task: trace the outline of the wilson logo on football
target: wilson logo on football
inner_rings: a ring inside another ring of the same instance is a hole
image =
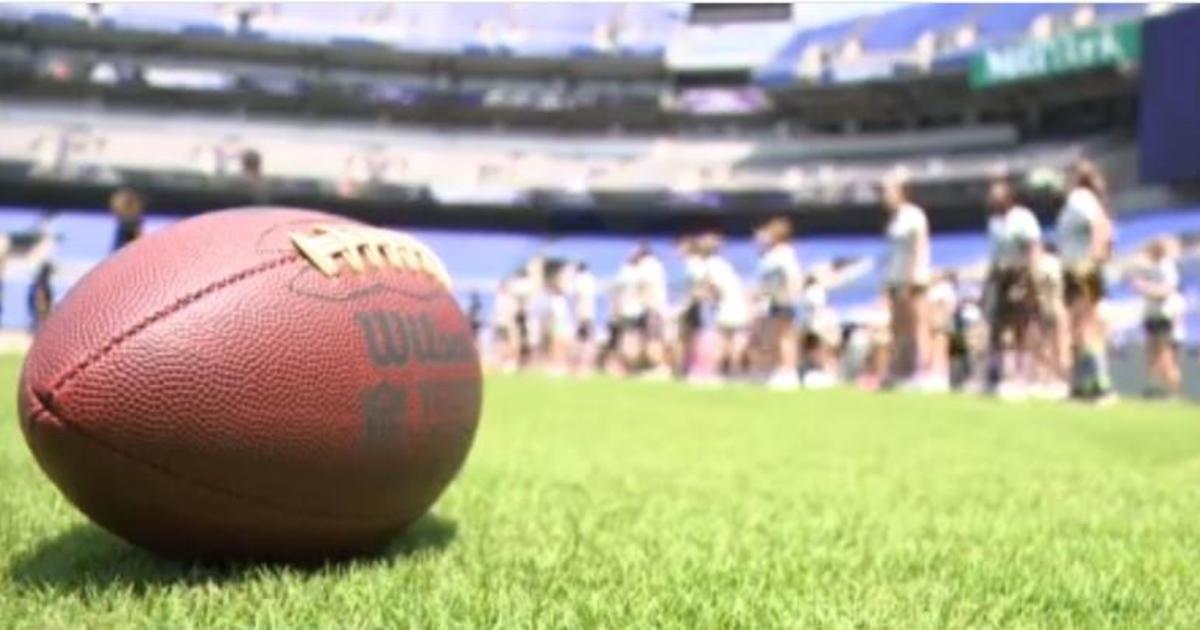
[[[369,268],[391,268],[420,271],[431,275],[449,291],[451,284],[449,275],[440,259],[425,245],[409,235],[382,229],[351,225],[318,225],[305,232],[293,232],[290,236],[292,242],[301,254],[323,274],[329,277],[336,277],[344,267],[355,273],[363,273]]]

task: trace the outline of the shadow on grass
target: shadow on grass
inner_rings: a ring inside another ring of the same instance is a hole
[[[387,563],[422,552],[440,552],[452,542],[458,532],[456,522],[427,514],[394,540],[379,554],[311,564],[267,562],[231,562],[213,563],[176,561],[160,557],[131,545],[90,523],[76,525],[54,538],[46,540],[30,553],[16,559],[9,569],[9,577],[19,588],[50,589],[62,592],[100,592],[116,589],[128,590],[140,595],[155,587],[166,586],[236,582],[261,576],[286,572],[315,575],[356,565],[369,566]]]

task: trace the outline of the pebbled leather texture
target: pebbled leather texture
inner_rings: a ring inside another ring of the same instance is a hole
[[[275,208],[218,211],[189,219],[133,243],[93,269],[68,293],[39,332],[25,362],[18,396],[23,432],[40,465],[71,501],[100,525],[134,543],[173,556],[308,559],[359,553],[380,546],[429,509],[465,461],[478,421],[482,399],[480,366],[467,320],[448,291],[425,273],[384,267],[324,277],[288,242],[289,232],[319,223],[352,223],[345,219],[311,211]]]

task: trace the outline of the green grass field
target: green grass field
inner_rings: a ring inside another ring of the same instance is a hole
[[[847,391],[781,394],[743,387],[708,391],[667,384],[599,380],[578,382],[513,377],[489,379],[481,431],[466,469],[434,511],[382,558],[311,569],[273,566],[195,567],[158,560],[93,527],[58,495],[30,458],[15,421],[11,386],[3,389],[4,421],[0,427],[0,626],[36,628],[71,627],[664,627],[1196,627],[1200,614],[1200,414],[1195,407],[1125,403],[1105,411],[1051,404],[1003,405],[975,398],[861,394]],[[18,360],[0,362],[0,383],[14,383]]]

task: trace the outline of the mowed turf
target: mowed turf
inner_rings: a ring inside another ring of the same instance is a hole
[[[0,625],[19,627],[608,627],[889,627],[1040,626],[1195,627],[1200,620],[1200,414],[1194,406],[1127,403],[1105,411],[1051,404],[1005,405],[969,397],[863,394],[847,391],[782,394],[741,387],[709,391],[662,383],[550,380],[531,376],[489,378],[481,431],[467,467],[437,508],[381,558],[314,568],[269,566],[197,567],[157,559],[100,531],[65,502],[37,468],[20,436],[12,401],[18,359],[0,362],[5,421],[0,429]]]

